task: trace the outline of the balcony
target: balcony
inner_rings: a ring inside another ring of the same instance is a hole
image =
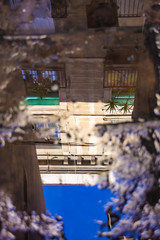
[[[27,97],[26,98],[25,104],[30,105],[59,105],[59,88],[64,88],[66,87],[66,83],[65,78],[64,69],[48,69],[43,70],[39,69],[29,70],[24,70],[23,68],[22,72],[22,76],[25,84],[26,92]]]
[[[86,6],[87,16],[88,28],[106,28],[110,27],[137,26],[142,26],[143,22],[143,16],[142,18],[143,12],[143,0],[111,0],[98,2],[97,0],[91,2],[91,4]]]
[[[141,17],[143,12],[143,0],[116,0],[116,4],[117,4],[119,8],[118,9],[118,16],[119,18],[126,17]]]
[[[136,87],[136,83],[138,78],[138,70],[135,68],[129,68],[121,67],[111,68],[111,67],[105,70],[104,87],[107,88],[123,88],[127,87],[128,88],[132,87]]]
[[[41,85],[42,84],[46,86],[46,87],[50,87],[53,83],[57,82],[60,88],[66,87],[65,77],[64,70],[65,69],[47,69],[43,70],[39,69],[31,70],[26,69],[28,70],[22,70],[22,75],[26,85],[29,87],[35,87],[35,84]]]
[[[66,174],[66,173],[71,174],[86,174],[90,173],[91,174],[95,174],[102,173],[106,171],[109,171],[111,163],[109,159],[106,158],[103,164],[104,165],[98,164],[98,159],[102,158],[102,156],[100,155],[77,155],[71,156],[73,155],[67,155],[55,154],[54,152],[52,155],[50,150],[50,154],[39,154],[38,151],[38,147],[37,149],[37,156],[39,164],[40,173],[43,174],[47,173]]]

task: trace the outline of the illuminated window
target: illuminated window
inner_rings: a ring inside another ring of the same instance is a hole
[[[27,105],[58,105],[59,103],[59,87],[66,87],[65,79],[64,75],[64,71],[63,69],[53,70],[25,70],[23,68],[22,73],[23,79],[25,84],[26,92],[26,97]]]
[[[119,87],[135,87],[138,77],[138,73],[137,69],[132,69],[118,68],[120,69],[114,68],[116,69],[108,69],[105,71],[104,86],[104,87],[108,88]]]
[[[115,66],[107,66],[105,70],[104,85],[105,88],[107,88],[111,89],[112,98],[106,103],[106,108],[109,113],[118,114],[127,114],[132,113],[134,104],[135,92],[136,83],[138,80],[138,71],[135,65],[132,68],[128,66],[128,67],[124,65],[124,66],[119,67]]]
[[[45,79],[49,80],[47,84],[52,83],[57,80],[57,72],[55,71],[48,71],[32,70],[22,70],[23,79],[27,82],[26,83],[34,85],[34,84],[38,83],[39,85],[45,83]]]

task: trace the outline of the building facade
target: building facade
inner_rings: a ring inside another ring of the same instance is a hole
[[[46,183],[52,184],[65,183],[84,183],[89,180],[83,180],[89,178],[90,173],[94,178],[98,174],[109,170],[110,161],[105,154],[105,147],[98,139],[94,137],[94,127],[96,124],[109,123],[115,123],[131,121],[131,114],[133,109],[135,89],[139,76],[139,59],[140,53],[139,49],[143,46],[143,35],[142,31],[143,23],[143,1],[138,0],[118,1],[91,0],[85,1],[81,0],[77,1],[63,1],[62,5],[58,6],[56,1],[50,1],[52,12],[54,17],[55,35],[57,41],[64,40],[63,55],[57,51],[53,60],[48,64],[30,66],[30,65],[22,66],[22,77],[25,83],[27,95],[26,101],[27,107],[33,116],[33,122],[42,128],[52,129],[54,133],[36,140],[36,149],[42,180]],[[101,161],[105,157],[106,161],[102,166]]]

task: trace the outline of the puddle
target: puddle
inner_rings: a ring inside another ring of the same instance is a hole
[[[149,166],[151,162],[151,155],[155,151],[153,146],[147,146],[149,139],[154,138],[156,153],[159,154],[159,121],[145,123],[146,120],[156,119],[160,108],[153,109],[157,106],[155,94],[159,92],[159,26],[157,18],[158,10],[158,5],[147,3],[141,0],[91,0],[69,0],[50,0],[30,1],[12,0],[8,2],[3,0],[0,4],[0,59],[1,63],[0,98],[0,157],[1,161],[0,174],[0,187],[12,200],[18,211],[27,211],[29,215],[34,210],[39,214],[46,209],[42,185],[44,184],[44,190],[47,184],[56,185],[79,185],[93,185],[101,183],[102,187],[109,186],[107,181],[115,182],[114,173],[132,176],[132,170],[141,171],[141,179],[146,168],[139,163],[135,166],[129,161],[133,156],[133,163],[139,159],[147,159]],[[24,229],[22,235],[17,234],[17,239],[40,239],[38,235],[26,233]],[[55,219],[54,237],[65,238],[61,232],[62,228],[58,226],[60,220]],[[0,232],[2,239],[14,239],[4,237],[16,230],[7,227],[7,232]],[[140,141],[150,153],[142,151]],[[124,239],[129,239],[134,236],[129,232]],[[44,229],[41,235],[49,237]],[[129,170],[125,172],[125,164]],[[49,189],[46,195],[50,197]],[[129,188],[126,182],[125,189]],[[153,137],[149,132],[154,132]],[[92,238],[82,237],[87,240]],[[5,224],[1,229],[5,230]],[[109,175],[113,170],[113,175]]]

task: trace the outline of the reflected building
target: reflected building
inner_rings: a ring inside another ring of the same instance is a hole
[[[66,44],[64,47],[66,54],[65,60],[61,59],[57,55],[50,64],[41,66],[32,66],[26,65],[22,66],[22,74],[26,89],[26,103],[28,108],[34,119],[34,129],[50,126],[55,130],[52,139],[45,137],[36,141],[36,150],[42,179],[45,184],[81,184],[88,183],[89,179],[89,174],[96,178],[97,174],[108,171],[111,161],[106,155],[106,160],[102,165],[101,160],[105,154],[105,147],[98,143],[92,131],[93,127],[97,124],[106,123],[115,123],[131,121],[131,110],[133,109],[135,88],[139,77],[139,50],[143,44],[143,36],[142,32],[143,18],[142,14],[143,10],[143,1],[139,0],[117,1],[92,0],[67,1],[63,0],[59,6],[57,0],[49,1],[50,14],[54,19],[55,32],[57,35],[66,34],[70,40],[70,45]],[[52,116],[59,116],[56,125],[52,121]],[[36,14],[34,25],[40,13]]]
[[[27,35],[35,34],[33,35],[40,34],[52,34],[55,32],[55,28],[54,23],[52,16],[52,8],[51,1],[49,0],[43,1],[45,0],[41,0],[37,3],[34,1],[29,1],[25,2],[20,0],[10,0],[10,8],[11,12],[18,12],[16,22],[16,26],[14,30],[14,34]]]

